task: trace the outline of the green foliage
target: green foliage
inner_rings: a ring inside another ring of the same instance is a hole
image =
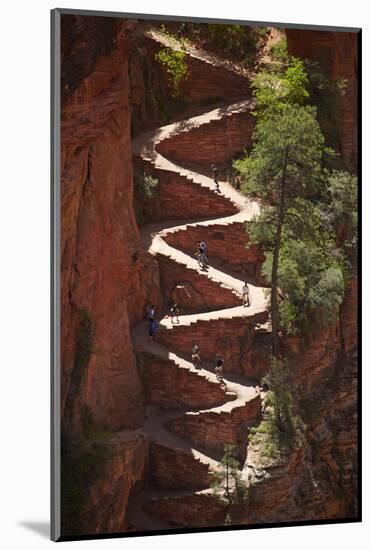
[[[135,192],[138,197],[139,201],[151,201],[156,195],[158,189],[157,188],[159,182],[157,178],[139,170],[135,174],[134,180],[135,186]]]
[[[295,233],[285,237],[280,252],[280,261],[278,271],[278,284],[284,295],[279,305],[279,316],[281,330],[288,333],[304,332],[310,328],[309,322],[315,318],[318,325],[323,326],[334,323],[344,295],[344,279],[341,267],[341,263],[335,253],[335,243],[328,241],[324,243],[314,238],[319,231],[315,231],[312,236],[308,235],[305,239],[295,238]],[[268,251],[266,261],[263,268],[263,272],[267,280],[270,281],[272,266],[272,253]],[[287,233],[291,233],[289,227]]]
[[[288,58],[287,39],[285,34],[277,43],[272,45],[270,49],[271,54],[274,60],[279,62],[282,63],[288,63]]]
[[[330,222],[336,233],[338,242],[344,254],[344,266],[347,273],[351,272],[356,268],[357,262],[357,246],[358,240],[357,236],[358,226],[358,188],[356,176],[350,174],[344,170],[340,171],[332,171],[327,178],[328,190],[327,201],[324,208]]]
[[[173,49],[173,47],[164,47],[155,54],[155,58],[165,69],[167,73],[173,96],[175,97],[180,94],[180,86],[186,77],[188,72],[188,66],[186,62],[186,53],[182,50]],[[178,44],[177,37],[173,37],[174,46]],[[170,33],[167,33],[167,37],[171,37]]]
[[[159,29],[160,32],[166,39],[171,45],[172,47],[176,48],[181,47],[183,50],[189,42],[185,37],[181,29],[186,30],[187,24],[182,23],[180,27],[177,35],[169,31],[163,23]]]
[[[250,27],[239,25],[213,24],[209,24],[208,27],[210,38],[213,44],[224,51],[228,55],[233,55],[241,58],[245,58],[252,54],[256,54],[259,46],[266,33],[266,28],[262,28],[262,30],[256,27]]]
[[[142,186],[141,189],[142,192],[144,197],[149,200],[153,199],[156,193],[158,184],[158,179],[150,175],[144,173],[143,178],[141,181]]]
[[[90,490],[93,485],[101,475],[104,467],[112,456],[107,446],[102,445],[99,441],[112,435],[96,427],[87,406],[82,409],[82,433],[73,433],[67,428],[62,428],[61,443],[61,508],[62,530],[64,535],[71,535],[82,534],[81,515],[85,508],[89,504]]]
[[[276,201],[278,189],[283,174],[285,155],[287,151],[285,182],[287,188],[287,196],[296,196],[313,194],[316,190],[322,174],[322,159],[324,151],[324,139],[316,119],[316,109],[310,106],[301,106],[286,104],[277,112],[271,112],[269,118],[264,117],[258,120],[254,133],[254,145],[250,154],[243,159],[235,161],[234,166],[241,174],[243,192],[261,197],[274,205]]]
[[[250,429],[250,433],[249,440],[251,444],[259,443],[262,458],[276,459],[280,454],[285,453],[291,450],[300,443],[302,437],[303,425],[301,418],[297,413],[296,399],[294,399],[295,391],[294,381],[288,363],[281,358],[272,358],[271,366],[268,374],[263,378],[262,382],[268,385],[269,391],[265,399],[264,405],[265,411],[263,420],[258,426]]]
[[[158,191],[158,179],[146,173],[141,169],[137,168],[134,174],[134,204],[136,217],[137,221],[140,226],[147,222],[147,213],[151,211],[151,201],[155,198]]]
[[[335,322],[344,293],[343,255],[338,246],[334,224],[341,210],[346,217],[355,208],[356,184],[349,182],[349,175],[334,173],[329,177],[324,167],[324,160],[334,152],[325,147],[324,138],[317,120],[317,112],[315,107],[303,104],[308,94],[306,90],[307,78],[302,61],[293,59],[283,75],[265,73],[258,76],[254,84],[257,101],[257,123],[254,135],[254,144],[250,154],[235,162],[234,166],[241,174],[243,192],[263,199],[261,214],[248,223],[250,244],[259,244],[263,247],[266,259],[262,269],[267,282],[273,285],[273,275],[281,296],[278,306],[278,321],[281,330],[290,333],[305,330],[314,316],[322,324]],[[274,268],[274,258],[278,245],[278,265]],[[347,182],[351,186],[350,198],[345,191]],[[277,243],[277,232],[280,231],[280,239]]]
[[[256,114],[259,119],[272,116],[272,112],[280,112],[285,106],[294,104],[303,105],[309,94],[307,90],[308,78],[303,61],[297,58],[292,57],[289,64],[285,69],[273,70],[269,68],[260,72],[255,78],[252,83],[252,87],[256,103]]]
[[[246,482],[243,478],[239,467],[239,463],[234,457],[236,449],[234,445],[225,445],[223,456],[221,460],[219,470],[213,473],[214,479],[212,486],[214,496],[224,504],[228,508],[233,504],[244,504],[248,498],[248,486]]]
[[[293,380],[292,373],[287,362],[280,358],[272,358],[271,366],[269,372],[262,380],[263,384],[267,384],[269,388],[269,393],[267,397],[266,405],[272,408],[276,425],[278,430],[291,434],[294,432],[293,409]]]

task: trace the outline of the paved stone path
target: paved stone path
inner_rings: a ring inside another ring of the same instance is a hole
[[[165,240],[167,235],[181,231],[185,231],[192,226],[205,227],[205,233],[217,224],[219,228],[237,222],[246,223],[259,213],[259,203],[245,197],[226,182],[220,180],[218,193],[213,179],[193,170],[189,170],[168,159],[156,151],[156,146],[162,141],[194,128],[209,124],[237,112],[251,110],[251,100],[246,100],[213,110],[181,122],[173,123],[143,134],[133,142],[133,154],[149,162],[156,171],[156,177],[161,178],[161,171],[175,172],[185,177],[196,186],[200,186],[217,195],[232,204],[236,210],[234,214],[216,219],[198,220],[190,219],[179,222],[172,221],[148,225],[141,232],[142,241],[146,249],[154,256],[161,255],[187,269],[193,270],[200,277],[205,277],[232,293],[242,301],[241,291],[244,281],[223,269],[210,266],[208,270],[201,269],[197,260],[193,257],[169,245]],[[169,411],[147,418],[142,429],[153,443],[193,456],[194,460],[208,466],[210,472],[216,469],[221,457],[219,453],[207,448],[203,448],[192,440],[184,439],[173,433],[166,426],[169,420],[184,416],[188,417],[218,415],[231,415],[257,398],[258,390],[253,384],[241,376],[229,374],[224,376],[225,385],[225,401],[217,406],[200,410],[176,411]],[[168,316],[159,321],[160,330],[175,330],[179,327],[190,326],[201,321],[224,320],[237,318],[248,319],[267,311],[267,299],[263,288],[250,284],[251,306],[247,308],[242,306],[232,307],[205,312],[179,316],[179,324],[173,324]],[[133,345],[136,352],[171,361],[175,369],[181,369],[207,380],[209,384],[219,385],[211,364],[203,363],[201,368],[196,369],[192,364],[190,359],[156,342],[148,342],[148,326],[146,322],[137,326],[133,332]],[[129,519],[134,529],[147,530],[172,528],[171,518],[165,523],[149,514],[144,509],[146,503],[156,501],[160,503],[162,499],[180,498],[185,495],[197,495],[211,493],[209,488],[201,491],[160,491],[144,490],[136,498],[132,498],[128,512]],[[177,47],[164,36],[154,31],[150,31],[146,34],[155,40],[171,47]],[[215,63],[215,58],[206,59],[205,55],[187,45],[187,53],[197,57],[208,63]]]

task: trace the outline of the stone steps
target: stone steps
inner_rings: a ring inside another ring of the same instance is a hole
[[[187,77],[182,83],[182,93],[187,103],[195,106],[199,106],[206,103],[211,104],[220,104],[224,103],[223,97],[232,97],[236,100],[246,97],[250,90],[248,78],[252,73],[248,70],[239,67],[232,64],[225,60],[221,60],[215,55],[210,56],[204,51],[187,45],[185,50],[187,67],[188,67]],[[168,46],[163,42],[159,32],[155,30],[155,34],[151,33],[144,33],[146,46],[153,56],[159,51],[161,47]],[[163,69],[164,82],[168,82],[167,74],[165,69]],[[177,47],[175,42],[171,41],[171,47]],[[179,43],[178,48],[183,49]]]
[[[148,38],[166,47],[169,47],[177,51],[185,51],[188,56],[198,59],[204,64],[210,66],[210,69],[214,67],[220,67],[229,72],[234,73],[245,78],[250,78],[254,74],[247,69],[243,69],[239,66],[229,61],[220,59],[216,54],[211,54],[202,48],[193,46],[189,41],[182,41],[175,39],[171,39],[156,29],[152,29],[144,31],[144,35]]]
[[[169,431],[190,440],[193,444],[200,445],[205,448],[210,452],[223,453],[224,446],[229,444],[238,446],[240,435],[239,430],[242,424],[249,423],[249,425],[259,417],[261,412],[261,401],[260,396],[257,392],[251,399],[241,402],[238,406],[235,401],[229,411],[223,408],[207,411],[189,412],[171,419],[165,424]]]
[[[178,324],[174,324],[167,315],[159,321],[159,329],[154,342],[148,342],[148,323],[143,323],[133,330],[133,344],[141,364],[140,368],[151,410],[141,429],[150,442],[150,464],[151,480],[158,490],[145,490],[135,498],[132,525],[142,524],[142,530],[188,526],[201,527],[224,524],[224,508],[209,489],[212,474],[219,465],[225,443],[235,444],[244,454],[249,426],[259,418],[261,411],[260,394],[252,382],[237,374],[241,372],[240,359],[247,344],[251,346],[255,337],[255,324],[267,322],[267,299],[262,288],[250,284],[251,307],[242,307],[241,291],[245,279],[214,265],[205,270],[201,269],[194,255],[199,239],[208,242],[211,254],[238,272],[245,264],[258,262],[257,251],[252,258],[246,253],[245,224],[259,213],[259,204],[244,197],[228,183],[219,181],[219,192],[212,178],[180,164],[191,160],[201,165],[223,162],[250,140],[252,128],[245,124],[253,104],[247,99],[145,133],[133,142],[133,154],[142,160],[147,171],[158,177],[163,200],[163,211],[157,214],[163,223],[143,228],[141,235],[145,248],[156,257],[160,268],[162,292],[165,301],[176,301],[182,306]],[[225,359],[224,387],[219,383],[213,371],[213,364],[217,350]],[[203,362],[201,369],[196,369],[189,360],[193,341],[199,345]],[[210,60],[188,51],[189,56],[206,66]],[[189,289],[191,298],[180,303],[181,288]],[[185,191],[185,196],[176,204],[180,190]],[[208,208],[195,205],[202,198]],[[148,36],[152,40],[163,43],[158,36]],[[241,259],[237,266],[232,264],[236,257]],[[164,220],[168,208],[169,218]],[[179,220],[177,225],[171,219]]]

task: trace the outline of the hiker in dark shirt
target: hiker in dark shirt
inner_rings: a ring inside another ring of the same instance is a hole
[[[220,354],[218,352],[216,355],[215,369],[215,373],[217,378],[219,382],[224,383],[223,376],[223,369],[224,361]]]
[[[212,169],[214,183],[216,184],[216,189],[218,192],[220,191],[218,177],[218,169],[215,164],[212,164],[211,167],[211,171]]]
[[[152,342],[156,333],[158,330],[158,326],[155,320],[154,319],[150,319],[149,322],[149,342]]]
[[[155,320],[155,308],[154,304],[152,304],[149,309],[147,319],[148,317],[149,325],[148,329],[149,331],[149,341],[152,342],[155,335],[158,329],[158,326]]]

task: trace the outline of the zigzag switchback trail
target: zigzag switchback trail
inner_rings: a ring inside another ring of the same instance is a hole
[[[181,195],[173,197],[174,204],[181,200],[183,219],[169,214],[169,220],[145,226],[140,233],[144,247],[159,261],[164,303],[170,303],[175,292],[186,299],[177,323],[166,315],[159,322],[159,330],[154,342],[148,340],[148,320],[137,326],[132,335],[134,349],[141,362],[147,387],[157,398],[159,407],[147,417],[141,430],[151,441],[150,473],[153,486],[144,489],[130,500],[128,518],[133,530],[147,531],[180,527],[201,527],[224,524],[222,505],[213,497],[211,486],[212,473],[218,468],[225,444],[233,444],[241,450],[241,461],[243,465],[249,426],[257,423],[261,413],[261,398],[258,386],[241,368],[240,358],[244,340],[268,319],[268,305],[264,288],[249,282],[251,301],[249,308],[242,305],[242,288],[247,275],[242,268],[248,259],[246,225],[259,211],[259,203],[244,196],[227,182],[220,180],[218,189],[212,177],[206,175],[205,163],[199,161],[203,154],[213,162],[213,146],[226,151],[230,161],[234,153],[244,149],[239,132],[227,133],[236,120],[239,126],[252,108],[251,98],[247,98],[206,111],[200,115],[143,133],[133,143],[133,153],[161,183],[165,173],[185,184],[189,190],[188,199],[183,201]],[[187,48],[187,55],[205,63],[211,72],[216,68],[225,71],[225,78],[236,69],[193,48]],[[224,377],[225,385],[221,385],[214,373],[214,358],[220,347],[231,351],[225,359]],[[203,269],[194,255],[199,240],[209,242],[209,269]],[[191,362],[192,342],[197,342],[201,351],[202,364],[197,369]],[[171,47],[177,47],[151,31],[147,37]],[[210,204],[209,215],[198,216],[200,200],[204,206]],[[227,129],[221,141],[215,142],[215,128]],[[220,246],[212,246],[211,235]],[[187,138],[190,134],[194,136],[188,147]],[[228,255],[232,253],[236,255],[236,263]],[[168,206],[164,204],[163,217]]]

